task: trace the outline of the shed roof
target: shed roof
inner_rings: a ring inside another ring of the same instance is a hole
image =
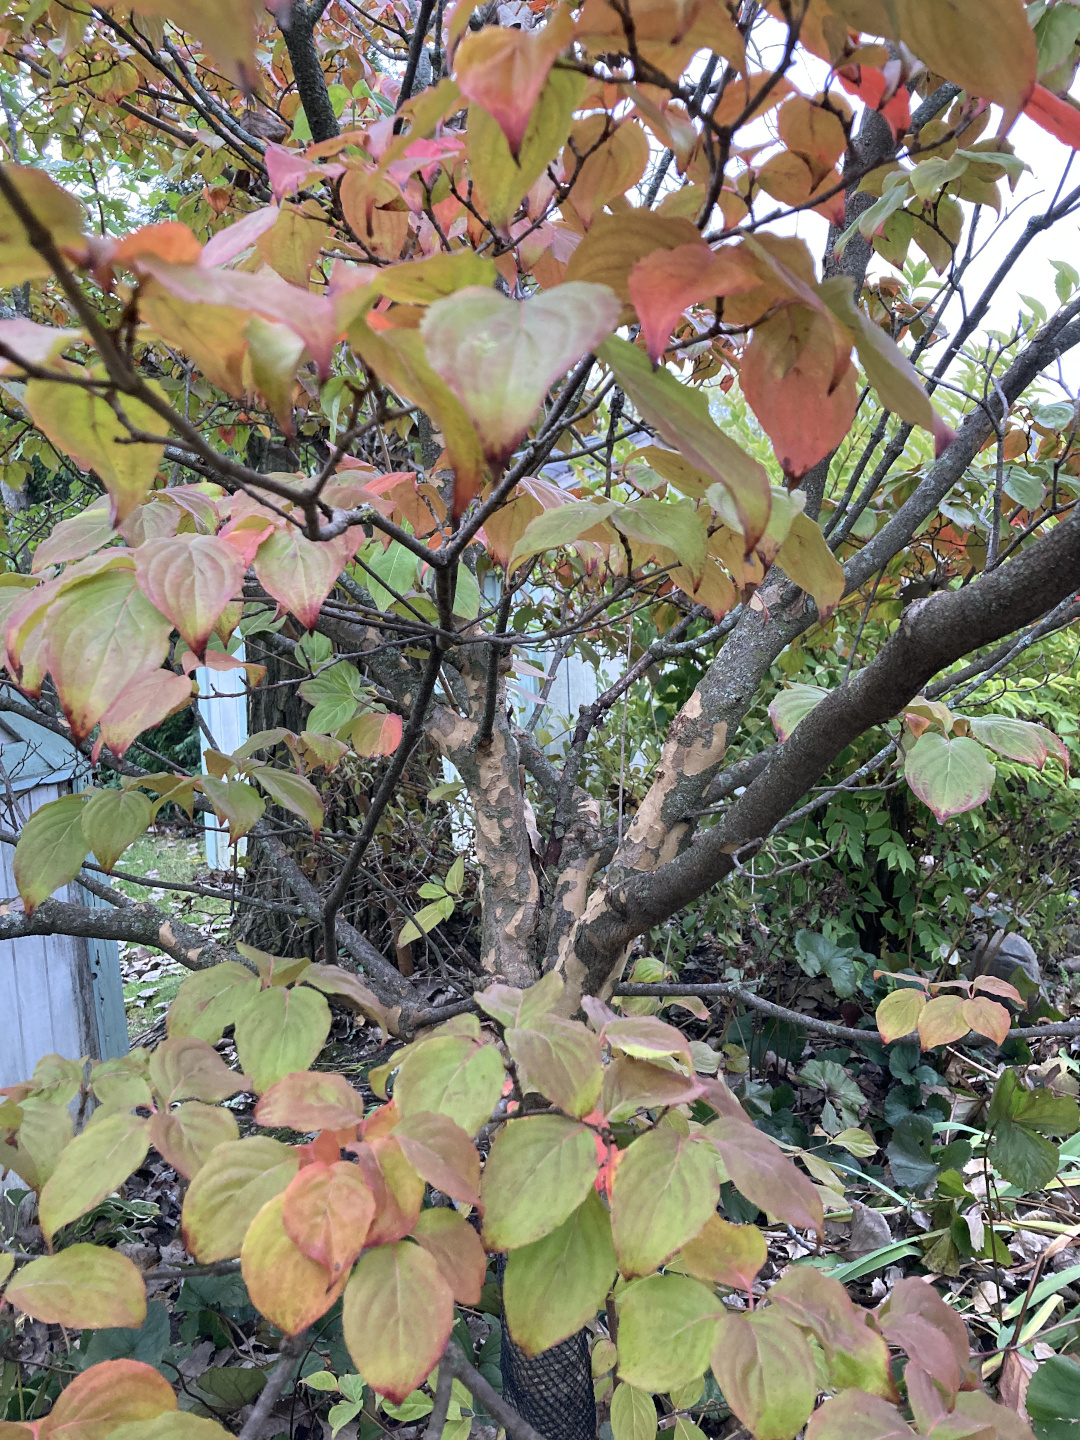
[[[77,751],[71,743],[47,729],[14,713],[0,711],[0,761],[13,790],[18,794],[45,783],[58,784],[72,779],[81,761]]]

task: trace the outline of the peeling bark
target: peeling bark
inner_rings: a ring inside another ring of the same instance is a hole
[[[484,972],[518,986],[529,986],[539,975],[532,952],[540,910],[540,893],[526,821],[526,804],[517,745],[506,717],[505,674],[500,674],[498,696],[491,733],[485,744],[478,739],[486,703],[487,669],[482,652],[474,648],[460,666],[461,688],[467,698],[468,713],[464,716],[443,705],[435,708],[428,731],[440,750],[457,768],[472,801],[475,827],[475,853],[480,872],[481,930],[481,962]]]

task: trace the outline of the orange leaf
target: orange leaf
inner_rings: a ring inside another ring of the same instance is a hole
[[[938,1045],[952,1043],[967,1034],[971,1026],[964,1013],[964,1006],[970,1002],[963,1001],[957,996],[939,996],[928,1002],[919,1017],[918,1028],[922,1049],[929,1049]]]
[[[177,1409],[177,1402],[171,1387],[161,1374],[149,1365],[126,1359],[97,1364],[76,1377],[60,1395],[49,1415],[39,1423],[39,1440],[102,1440],[122,1425],[139,1421],[145,1422]]]
[[[962,1002],[961,1011],[963,1018],[972,1031],[990,1038],[999,1046],[1003,1044],[1009,1033],[1011,1022],[1010,1013],[1005,1007],[984,996],[978,996]]]
[[[1043,86],[1037,84],[1031,97],[1024,107],[1024,112],[1042,128],[1064,144],[1074,149],[1080,149],[1080,110],[1066,97],[1059,97]]]
[[[375,1213],[375,1199],[355,1164],[339,1161],[332,1164],[317,1163],[303,1167],[290,1183],[283,1196],[282,1221],[286,1233],[303,1255],[324,1267],[333,1282],[348,1272],[362,1248]]]
[[[291,1239],[283,1224],[284,1195],[278,1195],[264,1205],[250,1225],[241,1250],[241,1271],[252,1303],[260,1313],[287,1335],[299,1334],[332,1307],[344,1287],[348,1272],[342,1273],[337,1283],[328,1287],[327,1268],[303,1254]],[[301,1174],[319,1167],[305,1167]]]
[[[680,315],[691,305],[716,296],[751,291],[760,285],[760,277],[747,266],[733,246],[714,253],[702,241],[667,250],[658,250],[634,265],[629,273],[628,290],[642,325],[642,333],[650,358],[657,364],[666,347],[673,328]]]
[[[568,8],[563,7],[541,30],[528,31],[491,25],[467,36],[461,43],[456,56],[455,79],[463,96],[479,105],[493,117],[502,129],[512,154],[517,158],[534,107],[555,59],[573,38],[574,23]]]
[[[713,114],[714,123],[727,127],[733,125],[749,110],[749,114],[740,123],[759,118],[778,105],[795,92],[793,85],[783,77],[775,78],[772,72],[762,72],[735,79],[726,89]]]

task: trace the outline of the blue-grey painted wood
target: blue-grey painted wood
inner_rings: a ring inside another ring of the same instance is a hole
[[[113,1058],[127,1053],[128,1044],[117,943],[62,936],[30,937],[0,944],[0,1085],[11,1085],[28,1078],[41,1056],[54,1053],[69,1057]],[[17,829],[42,805],[86,783],[86,768],[72,746],[50,732],[6,712],[0,714],[0,798],[8,828]],[[10,846],[0,846],[0,893],[10,901],[17,897]],[[58,897],[78,903],[100,903],[73,884],[58,893]]]

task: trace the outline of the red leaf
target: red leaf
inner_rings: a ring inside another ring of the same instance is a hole
[[[1066,145],[1073,149],[1080,149],[1080,110],[1066,97],[1060,97],[1037,83],[1030,99],[1024,107],[1024,112],[1042,128]]]
[[[838,446],[850,429],[859,397],[854,366],[835,349],[833,330],[820,315],[804,306],[789,306],[757,328],[743,359],[739,378],[744,395],[771,440],[778,459],[789,479],[798,479]]]

